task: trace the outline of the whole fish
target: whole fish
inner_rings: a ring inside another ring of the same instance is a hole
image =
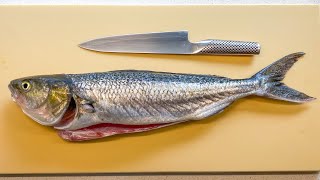
[[[190,120],[199,120],[221,112],[237,99],[252,95],[264,96],[264,97],[299,103],[310,101],[314,98],[287,86],[282,82],[286,73],[292,66],[304,53],[299,52],[286,56],[263,69],[248,79],[233,79],[211,75],[180,74],[174,73],[130,70],[124,70],[99,73],[46,75],[21,78],[11,81],[9,85],[13,100],[20,106],[25,114],[40,124],[53,127],[59,130],[59,135],[64,139],[72,141],[80,141],[100,138],[116,134],[140,132],[163,127]]]

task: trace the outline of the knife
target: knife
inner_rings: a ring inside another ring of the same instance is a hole
[[[80,47],[86,49],[94,51],[105,52],[137,53],[144,53],[167,54],[201,54],[224,55],[252,55],[260,53],[260,47],[259,43],[255,42],[240,41],[222,40],[215,39],[211,40],[205,40],[198,42],[193,43],[188,40],[188,31],[175,31],[173,32],[162,32],[139,34],[133,34],[107,37],[90,40],[86,42],[79,44]]]

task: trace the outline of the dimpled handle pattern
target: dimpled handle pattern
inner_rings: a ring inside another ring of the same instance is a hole
[[[200,54],[242,54],[246,55],[255,54],[259,54],[260,52],[260,45],[256,42],[235,41],[222,40],[211,40],[205,47],[198,52]]]

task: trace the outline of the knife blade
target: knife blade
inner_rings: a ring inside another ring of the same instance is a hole
[[[82,48],[89,50],[101,52],[135,53],[144,53],[167,54],[201,54],[224,55],[252,55],[260,53],[260,46],[258,42],[238,41],[211,39],[193,43],[189,41],[188,36],[188,31],[176,31],[172,32],[160,32],[152,33],[136,34],[132,34],[99,38],[87,41],[78,45]]]

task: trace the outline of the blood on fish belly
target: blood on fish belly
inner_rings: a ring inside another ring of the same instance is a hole
[[[117,124],[107,123],[99,124],[84,128],[76,130],[58,130],[58,135],[62,138],[66,140],[73,141],[81,141],[88,140],[97,139],[101,138],[118,134],[125,134],[141,132],[157,129],[175,124],[177,124],[177,122],[172,123],[153,124],[143,125],[131,125]]]

